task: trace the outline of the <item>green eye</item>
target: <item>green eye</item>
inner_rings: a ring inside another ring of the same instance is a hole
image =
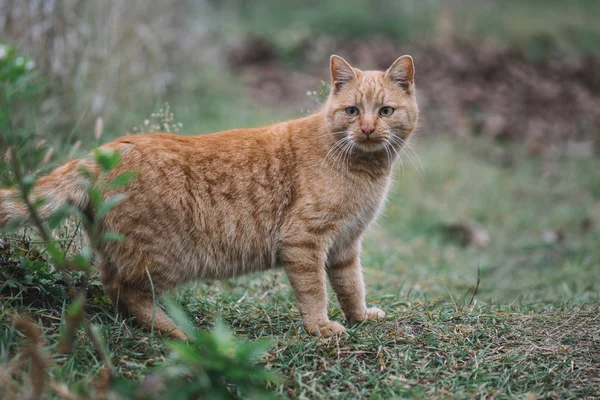
[[[353,117],[358,115],[359,113],[359,109],[356,107],[353,106],[345,108],[345,110],[346,114]]]
[[[379,115],[383,117],[387,117],[392,115],[394,111],[394,108],[390,107],[382,107],[379,111]]]

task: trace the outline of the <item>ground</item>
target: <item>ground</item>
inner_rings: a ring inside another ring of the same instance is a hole
[[[363,260],[369,303],[388,311],[388,318],[380,323],[367,323],[350,329],[345,337],[325,340],[308,336],[302,329],[290,288],[283,272],[274,272],[215,283],[202,282],[182,289],[174,296],[197,326],[206,329],[220,316],[243,341],[267,338],[272,342],[261,364],[280,373],[284,380],[271,388],[281,397],[304,398],[475,397],[562,398],[600,397],[600,245],[600,173],[595,159],[531,158],[518,145],[506,146],[484,139],[447,140],[440,136],[413,140],[414,153],[407,150],[395,172],[395,183],[385,212],[366,238]],[[161,338],[137,329],[117,318],[95,280],[88,287],[88,315],[92,322],[99,325],[119,376],[141,379],[168,354]],[[44,327],[46,346],[55,346],[59,333],[61,312],[70,294],[51,273],[41,274],[17,291],[1,291],[0,318],[5,321],[16,311],[28,313]],[[102,363],[82,329],[73,355],[55,356],[50,375],[65,382],[94,382]],[[1,363],[14,355],[22,338],[11,325],[3,323],[0,332]],[[330,317],[342,323],[343,318],[332,295]]]

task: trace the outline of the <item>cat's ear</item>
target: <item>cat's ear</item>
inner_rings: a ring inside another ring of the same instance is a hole
[[[385,76],[393,81],[397,84],[404,90],[409,93],[413,90],[414,80],[414,65],[412,57],[409,55],[405,55],[398,58],[391,66],[386,72]]]
[[[356,77],[356,73],[350,64],[342,58],[336,55],[332,55],[330,59],[330,65],[332,81],[332,86],[335,93],[339,92],[345,85]]]

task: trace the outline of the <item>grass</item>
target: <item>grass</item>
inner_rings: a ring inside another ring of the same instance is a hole
[[[283,382],[270,388],[282,398],[436,398],[459,397],[575,398],[600,396],[600,235],[600,172],[595,159],[534,159],[517,147],[509,148],[485,140],[471,139],[461,143],[434,138],[420,140],[415,148],[423,165],[420,174],[406,156],[404,170],[399,166],[386,212],[366,239],[363,259],[369,302],[389,312],[387,321],[353,327],[348,336],[335,340],[314,339],[303,332],[291,291],[283,272],[273,272],[222,282],[200,282],[177,291],[176,298],[197,327],[210,328],[218,316],[240,337],[252,341],[268,337],[272,344],[261,364],[283,375]],[[139,380],[167,357],[168,350],[161,338],[131,326],[130,322],[116,318],[96,280],[88,285],[88,315],[104,336],[118,375]],[[0,320],[5,321],[16,312],[29,313],[44,329],[45,343],[52,348],[58,343],[61,316],[70,296],[50,270],[39,269],[39,255],[24,250],[33,281],[0,296]],[[102,364],[86,334],[80,330],[74,353],[55,357],[49,372],[54,379],[81,386],[94,385]],[[474,224],[489,232],[490,243],[485,247],[462,243],[445,228],[455,222]],[[0,329],[0,366],[14,356],[23,337],[10,324],[3,322]],[[343,318],[332,296],[331,317],[341,322]]]

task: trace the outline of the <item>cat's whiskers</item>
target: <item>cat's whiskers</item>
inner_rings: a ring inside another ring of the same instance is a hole
[[[406,148],[406,149],[411,151],[416,159],[421,169],[423,169],[423,166],[417,152],[414,149],[411,145],[409,141],[410,140],[406,140],[399,136],[396,136],[397,139],[401,141],[401,142]]]
[[[408,134],[410,133],[406,131],[401,129],[396,129],[396,135],[393,135],[393,137],[399,140],[403,146],[406,146],[407,150],[410,150],[417,159],[422,169],[423,166],[419,159],[418,154],[411,145],[410,143],[410,139],[405,139],[399,134],[402,133]]]
[[[345,136],[340,139],[334,143],[327,153],[323,160],[321,165],[323,166],[331,154],[336,154],[345,143],[350,140],[349,137]]]
[[[403,175],[405,172],[405,165],[403,161],[402,154],[401,145],[400,143],[396,141],[394,136],[390,136],[389,139],[392,146],[392,148],[396,153],[400,163],[402,169]]]
[[[392,142],[400,147],[400,151],[403,151],[409,159],[412,164],[421,178],[423,178],[423,175],[421,171],[422,165],[418,156],[414,150],[407,141],[396,135],[390,134],[389,138],[390,138]],[[408,150],[412,151],[417,160],[419,165],[416,163]],[[398,152],[398,156],[402,163],[402,160]],[[419,164],[421,167],[420,169]]]
[[[335,143],[335,141],[338,141],[344,138],[350,132],[348,129],[343,131],[331,132],[323,132],[315,134],[314,133],[310,136],[305,136],[302,140],[306,142],[313,142],[316,144],[318,143],[329,146],[331,142]],[[338,137],[343,134],[345,136]]]
[[[401,156],[399,152],[388,138],[386,141],[394,152],[400,163],[401,165],[403,175],[405,172],[404,164]]]
[[[386,154],[386,159],[389,166],[390,162],[390,157],[387,140],[384,138],[382,138],[381,142],[383,146],[383,148]]]
[[[391,143],[386,139],[383,139],[382,143],[383,143],[385,151],[386,151],[386,155],[388,162],[388,167],[391,168],[393,163],[393,157],[388,147],[391,147]]]
[[[352,140],[348,138],[344,143],[335,159],[335,164],[336,168],[342,169],[342,167],[346,158],[346,154],[349,148],[350,148],[354,145],[353,144]],[[346,163],[347,168],[346,168],[348,172],[348,164]]]
[[[348,145],[344,153],[345,154],[346,162],[346,174],[349,175],[349,162],[351,155],[352,157],[352,152],[354,148],[354,143],[351,139],[349,142],[349,147]]]
[[[405,141],[401,138],[396,138],[396,140],[399,140],[402,145],[401,150],[407,156],[417,172],[421,178],[423,178],[422,169],[422,164],[418,156],[415,151],[408,147],[406,141]],[[413,154],[417,161],[416,163],[414,159],[409,151],[410,150]]]

